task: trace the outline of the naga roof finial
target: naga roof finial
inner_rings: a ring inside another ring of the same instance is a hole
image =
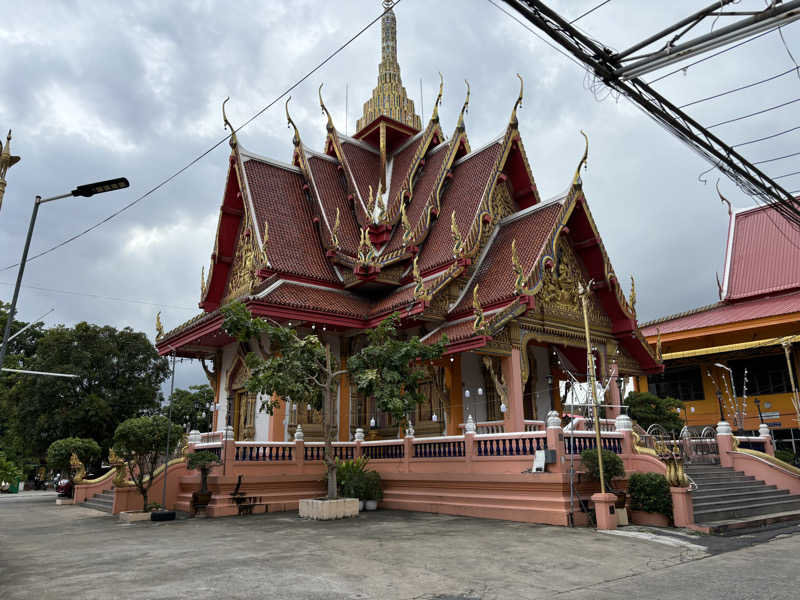
[[[517,109],[521,106],[523,98],[524,84],[523,80],[519,73],[516,74],[520,81],[520,89],[518,97],[513,107],[511,116],[510,121],[510,125],[515,127],[518,125],[517,114]]]
[[[422,279],[418,265],[418,260],[419,256],[418,255],[414,257],[412,265],[413,276],[416,283],[413,294],[415,299],[425,302],[429,302],[431,298],[430,292],[426,289]]]
[[[204,264],[201,269],[201,300],[205,299],[206,294],[207,290],[207,286],[205,273]]]
[[[229,142],[230,145],[233,149],[238,143],[236,135],[236,129],[232,125],[227,116],[225,108],[225,104],[229,101],[230,97],[226,97],[222,104],[222,112],[224,124],[225,128],[231,131]]]
[[[299,131],[296,125],[292,119],[289,112],[288,107],[289,101],[291,100],[291,96],[289,96],[286,101],[285,106],[285,110],[288,124],[287,127],[289,126],[293,127],[294,131],[293,143],[296,147],[301,143]]]
[[[727,204],[729,217],[732,216],[732,206],[730,201],[725,197],[723,195],[720,190],[719,185],[719,179],[717,179],[716,185],[716,189],[720,199],[722,203]]]
[[[457,130],[464,130],[464,115],[468,112],[468,108],[470,96],[470,86],[468,80],[465,79],[465,83],[467,88],[467,94],[460,113],[457,124]]]
[[[375,199],[378,209],[378,222],[382,224],[388,223],[386,202],[383,195],[383,189],[382,182],[379,181]]]
[[[631,289],[629,299],[629,304],[634,315],[636,314],[636,302],[637,298],[636,295],[635,280],[633,275],[631,273],[630,277],[631,281]]]
[[[586,167],[588,156],[588,137],[583,130],[580,130],[581,135],[585,138],[585,149],[582,157],[576,169],[572,182],[571,187],[581,184],[580,171],[582,166]]]
[[[512,255],[512,269],[515,274],[515,280],[514,285],[516,294],[520,294],[524,293],[525,287],[525,279],[524,270],[518,256],[516,246],[516,240],[515,237],[512,241],[511,251]]]
[[[662,346],[661,333],[659,328],[656,328],[657,335],[656,352],[656,356],[659,361],[663,360],[662,359]]]
[[[370,222],[374,222],[375,202],[375,198],[373,194],[373,189],[371,185],[367,187],[369,187],[369,195],[367,203],[367,207],[368,217]]]
[[[160,318],[161,311],[158,311],[158,312],[156,316],[156,331],[157,333],[156,338],[157,340],[163,337],[164,335],[164,330],[163,325]]]
[[[332,133],[335,129],[331,116],[323,101],[321,93],[322,88],[325,83],[321,83],[318,89],[318,94],[321,108],[323,113],[327,116],[327,123],[326,128],[329,133]]]
[[[478,299],[478,290],[479,286],[477,283],[473,290],[473,304],[474,314],[473,329],[475,333],[481,334],[485,333],[486,327],[485,319],[482,308]]]
[[[412,232],[412,228],[406,212],[406,205],[404,201],[401,201],[401,221],[403,229],[402,242],[404,247],[408,246],[411,240]]]
[[[458,259],[462,257],[464,252],[464,246],[463,239],[457,226],[455,210],[451,211],[451,232],[454,244],[452,251],[454,258]]]
[[[269,229],[268,222],[265,218],[264,225],[264,229],[263,242],[260,251],[260,255],[261,261],[263,265],[269,265],[268,255],[267,254],[266,249],[269,238]]]
[[[336,217],[333,229],[331,231],[331,244],[337,251],[340,247],[340,242],[338,237],[338,233],[340,226],[340,211],[338,206],[336,212]]]
[[[431,120],[435,122],[439,120],[438,110],[440,105],[443,92],[443,77],[440,71],[439,73],[440,81],[440,85],[438,94],[434,104]]]

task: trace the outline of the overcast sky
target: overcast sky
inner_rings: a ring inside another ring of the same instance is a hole
[[[378,0],[300,1],[93,2],[77,1],[5,3],[0,31],[0,130],[14,129],[13,151],[23,160],[9,171],[7,191],[0,215],[0,269],[19,260],[34,196],[60,194],[81,183],[120,176],[130,178],[131,189],[87,199],[66,199],[41,207],[31,251],[37,253],[97,222],[150,189],[225,136],[219,105],[227,95],[229,119],[237,126],[273,100],[381,12]],[[525,100],[518,116],[524,144],[543,199],[566,188],[583,150],[582,128],[590,137],[588,170],[583,174],[584,190],[617,274],[628,289],[630,273],[636,276],[639,322],[717,301],[715,273],[722,275],[728,217],[714,190],[715,173],[705,186],[697,180],[706,163],[624,99],[598,99],[585,86],[585,71],[538,39],[485,0],[402,0],[396,8],[399,58],[404,83],[426,122],[442,71],[445,83],[440,122],[449,137],[462,103],[468,78],[472,91],[466,131],[476,149],[504,130],[518,89],[517,72],[525,79]],[[165,328],[172,328],[198,312],[201,267],[208,266],[225,178],[228,146],[223,144],[173,181],[115,219],[69,245],[27,264],[18,317],[30,321],[55,306],[47,325],[85,321],[143,330],[153,339],[155,313],[160,309]],[[320,82],[337,127],[350,133],[376,81],[380,31],[377,23],[292,93],[291,111],[306,144],[320,149],[326,131],[315,94]],[[776,32],[656,83],[656,88],[679,105],[774,75],[794,66]],[[709,0],[660,2],[613,1],[577,22],[580,27],[610,47],[620,50],[706,5]],[[703,123],[710,124],[800,98],[800,79],[793,73],[769,83],[686,109]],[[291,137],[279,102],[238,134],[242,147],[286,162],[291,158]],[[796,105],[714,129],[726,142],[737,143],[800,125]],[[800,131],[741,149],[754,162],[798,151]],[[575,18],[599,0],[550,2],[566,18]],[[206,381],[198,368],[186,363],[178,369],[178,386]],[[771,176],[799,170],[796,157],[763,165]],[[800,60],[800,26],[796,23],[782,29],[790,50]],[[720,185],[737,209],[753,202],[726,179]],[[0,271],[0,298],[10,301],[16,268]],[[736,10],[763,8],[763,1],[742,0]],[[800,189],[800,176],[780,179],[788,190]],[[345,85],[349,85],[349,112],[345,120]],[[710,20],[697,30],[710,30]]]

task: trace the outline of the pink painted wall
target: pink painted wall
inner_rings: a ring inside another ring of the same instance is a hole
[[[126,511],[143,511],[143,499],[138,489],[134,486],[127,487],[115,487],[114,501],[112,510],[113,514]],[[174,510],[180,488],[180,480],[191,472],[186,469],[186,462],[170,465],[167,480],[166,508]],[[148,492],[148,502],[162,502],[162,496],[164,477],[163,470],[153,480]],[[197,476],[198,485],[199,489],[199,476]]]
[[[110,472],[102,476],[102,480],[91,483],[85,483],[74,486],[74,499],[76,504],[90,499],[106,490],[111,490],[113,486],[114,470],[113,468]]]

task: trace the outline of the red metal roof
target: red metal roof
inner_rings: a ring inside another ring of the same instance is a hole
[[[642,328],[642,334],[648,337],[657,335],[657,328],[662,335],[676,332],[715,326],[751,320],[776,315],[782,315],[800,312],[800,292],[793,292],[776,296],[756,298],[733,303],[726,303],[722,302],[690,312],[645,324]]]
[[[787,290],[800,288],[800,230],[783,217],[773,207],[760,207],[735,214],[729,245],[724,288],[725,292],[724,299],[732,301]]]

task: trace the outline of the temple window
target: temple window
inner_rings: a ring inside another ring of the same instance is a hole
[[[671,397],[683,401],[695,401],[704,399],[701,370],[699,366],[679,367],[672,368],[668,366],[663,374],[648,376],[648,389],[654,394],[662,398]]]

